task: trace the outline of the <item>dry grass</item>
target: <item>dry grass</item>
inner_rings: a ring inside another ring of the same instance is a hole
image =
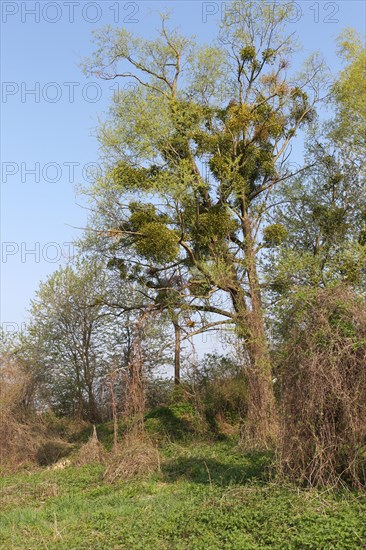
[[[93,432],[88,442],[81,447],[75,457],[74,462],[76,465],[81,466],[87,464],[91,464],[98,463],[105,464],[107,460],[108,454],[102,443],[99,442],[95,426],[93,428]]]
[[[121,480],[128,480],[132,478],[139,478],[147,476],[160,470],[160,458],[158,450],[147,436],[143,434],[128,434],[114,451],[109,463],[104,474],[104,480],[109,483]]]

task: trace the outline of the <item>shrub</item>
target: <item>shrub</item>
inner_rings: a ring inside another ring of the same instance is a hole
[[[207,354],[204,358],[197,377],[197,391],[202,402],[203,410],[207,421],[212,431],[217,434],[223,432],[232,431],[228,427],[239,423],[247,416],[247,380],[244,374],[242,366],[229,357],[222,356],[214,354]]]
[[[15,470],[20,467],[36,462],[38,449],[44,440],[43,428],[26,409],[26,404],[31,381],[19,364],[15,361],[14,356],[2,350],[0,358],[0,463],[2,470]]]
[[[169,379],[149,377],[147,381],[146,388],[146,405],[148,409],[156,408],[156,407],[168,405],[170,400],[170,397],[173,390],[173,382]]]
[[[366,304],[346,289],[340,287],[316,292],[296,298],[285,319],[283,327],[284,337],[280,352],[280,366],[279,373],[282,422],[280,449],[280,463],[282,471],[293,480],[312,485],[338,484],[344,482],[358,486],[366,484],[366,465],[364,454],[366,439]]]

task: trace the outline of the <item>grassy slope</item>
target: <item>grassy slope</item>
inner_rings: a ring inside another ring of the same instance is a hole
[[[253,549],[274,548],[355,549],[366,548],[366,496],[359,494],[334,494],[315,491],[299,491],[264,481],[264,473],[269,459],[262,455],[240,455],[230,443],[195,443],[169,444],[162,449],[162,472],[147,480],[108,486],[101,481],[102,467],[98,466],[66,469],[62,471],[41,470],[29,474],[23,473],[7,477],[2,480],[2,508],[0,548],[32,549],[53,548],[68,549],[206,549]]]

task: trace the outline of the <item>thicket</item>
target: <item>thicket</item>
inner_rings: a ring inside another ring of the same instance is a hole
[[[284,338],[279,350],[279,364],[278,368],[280,385],[281,433],[279,447],[280,467],[285,475],[298,482],[313,485],[337,485],[341,482],[366,487],[366,304],[364,299],[359,298],[343,287],[305,293],[299,295],[286,315],[282,327]]]

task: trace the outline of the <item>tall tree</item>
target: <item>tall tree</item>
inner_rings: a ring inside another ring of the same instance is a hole
[[[118,218],[110,216],[111,228],[119,232],[118,247],[133,247],[132,262],[147,262],[169,270],[176,263],[187,269],[190,277],[187,291],[196,298],[189,303],[192,310],[210,312],[235,324],[244,344],[243,352],[247,356],[250,393],[248,436],[260,444],[266,444],[273,439],[276,429],[276,418],[269,351],[263,309],[260,274],[258,270],[258,240],[273,189],[287,181],[292,174],[288,164],[291,143],[300,128],[310,121],[323,84],[322,61],[314,55],[295,79],[288,76],[290,59],[296,50],[294,38],[286,33],[286,18],[292,6],[241,1],[232,3],[221,25],[216,44],[203,48],[174,30],[168,30],[165,17],[157,40],[144,40],[133,36],[124,29],[105,28],[96,33],[97,50],[92,58],[85,62],[86,72],[108,79],[125,78],[133,79],[137,85],[133,92],[125,90],[116,97],[109,119],[101,126],[100,136],[107,168],[103,181],[99,181],[92,192],[107,216],[110,202],[104,202],[105,191],[118,196]]]

